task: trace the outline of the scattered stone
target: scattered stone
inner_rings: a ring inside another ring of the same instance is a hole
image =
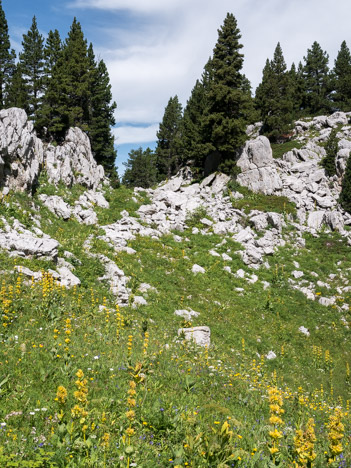
[[[204,347],[209,347],[210,345],[210,328],[206,326],[198,326],[200,327],[184,328],[180,328],[178,331],[178,336],[180,336],[184,334],[185,340],[189,341],[193,341],[198,345]]]
[[[143,305],[147,305],[147,302],[144,297],[140,296],[134,296],[134,300],[132,306],[134,309],[138,307]]]
[[[205,269],[202,267],[196,264],[194,264],[192,268],[192,272],[195,274],[200,273],[202,274],[205,273]]]
[[[187,310],[186,309],[182,310],[176,310],[173,314],[183,318],[188,321],[190,321],[194,318],[196,318],[201,314],[198,312],[194,311],[191,309]]]
[[[309,330],[305,327],[304,326],[300,326],[299,329],[300,332],[306,336],[310,336],[310,334]]]
[[[291,271],[293,272],[291,273],[294,278],[297,279],[302,277],[303,275],[304,277],[304,273],[302,271],[294,270],[295,271]]]
[[[271,350],[271,352],[270,350],[266,356],[266,359],[271,360],[275,359],[277,357],[275,353]]]

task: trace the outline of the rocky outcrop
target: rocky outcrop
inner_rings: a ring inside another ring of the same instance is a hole
[[[31,190],[36,183],[43,163],[43,144],[39,138],[35,134],[32,122],[28,121],[27,116],[24,110],[15,108],[5,109],[0,111],[0,189],[12,189],[16,191],[20,191]]]
[[[46,171],[50,182],[55,184],[61,182],[68,186],[78,183],[88,188],[96,189],[104,178],[104,171],[102,166],[97,165],[93,157],[88,136],[78,128],[71,128],[67,133],[65,140],[62,145],[57,146],[44,144],[36,135],[32,122],[28,120],[26,113],[23,109],[15,108],[0,110],[0,188],[4,194],[10,190],[19,191],[30,191],[34,189],[42,170]]]
[[[260,192],[269,195],[282,188],[282,183],[274,164],[272,153],[272,151],[269,140],[265,136],[260,136],[252,140],[249,140],[245,145],[237,162],[238,167],[241,169],[241,173],[238,175],[237,179],[240,184],[247,187],[254,192]]]
[[[49,182],[56,184],[61,181],[67,186],[71,186],[78,183],[88,188],[96,189],[104,177],[104,171],[102,166],[98,166],[92,155],[90,143],[88,136],[78,128],[71,128],[67,133],[64,143],[59,146],[48,145],[45,151],[44,156]]]
[[[40,237],[27,229],[16,220],[11,227],[6,221],[5,219],[1,220],[6,224],[5,225],[4,229],[0,229],[0,248],[9,252],[11,256],[27,257],[44,258],[52,260],[56,260],[58,253],[59,242],[54,239],[37,229],[38,234],[42,233]]]

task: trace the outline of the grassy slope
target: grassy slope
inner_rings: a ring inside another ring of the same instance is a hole
[[[240,246],[230,239],[222,246],[220,236],[192,235],[190,231],[181,233],[184,242],[176,243],[171,235],[159,239],[139,238],[129,243],[137,254],[115,253],[103,242],[94,240],[94,248],[113,259],[131,279],[132,294],[130,306],[118,312],[106,283],[96,280],[104,273],[101,265],[86,255],[82,246],[89,235],[98,236],[99,228],[79,225],[75,220],[63,222],[41,206],[42,228],[61,243],[60,251],[70,250],[83,262],[75,271],[82,281],[82,287],[67,292],[46,282],[26,286],[17,274],[3,273],[2,307],[12,323],[4,328],[0,352],[0,445],[5,455],[0,455],[1,466],[10,466],[10,454],[24,466],[129,466],[153,467],[158,466],[269,466],[272,462],[267,387],[277,384],[284,392],[284,436],[275,462],[289,467],[294,459],[293,440],[295,428],[305,425],[309,416],[315,417],[317,436],[315,466],[326,467],[325,452],[329,453],[325,424],[333,406],[340,403],[347,413],[349,390],[347,364],[350,360],[349,330],[340,319],[342,315],[350,322],[349,312],[340,313],[333,307],[327,308],[307,299],[289,286],[290,271],[296,269],[292,261],[298,261],[307,279],[313,279],[312,270],[335,288],[341,273],[350,280],[351,261],[348,247],[338,235],[323,234],[319,238],[307,237],[305,250],[287,246],[269,259],[271,269],[255,272],[261,280],[270,281],[271,287],[264,291],[261,281],[251,284],[224,271],[223,266],[249,271],[238,254]],[[178,328],[185,324],[173,311],[189,307],[201,314],[191,325],[210,325],[213,346],[208,350],[194,350],[191,346],[175,342]],[[139,205],[131,200],[132,194],[124,188],[110,193],[111,210],[99,210],[100,222],[109,223],[118,219],[123,208],[133,213]],[[74,397],[77,369],[82,369],[87,378],[88,396],[87,415],[72,420],[71,410],[75,404],[86,407]],[[26,195],[13,195],[9,207],[1,206],[1,213],[13,215],[29,223],[28,214],[18,208],[17,203],[28,212],[34,209]],[[35,269],[53,267],[51,263],[10,258],[1,253],[2,269],[11,271],[16,264],[24,264]],[[157,288],[146,296],[149,305],[134,309],[131,305],[141,282],[146,282]],[[128,382],[132,379],[137,383],[135,417],[126,417],[126,411],[133,408],[127,401]],[[67,400],[61,404],[54,397],[60,384],[68,390]],[[208,254],[210,249],[228,253],[233,259],[230,263]],[[204,275],[192,275],[191,268],[195,262],[207,269]],[[309,338],[297,331],[301,324],[310,330]],[[278,357],[271,361],[263,358],[271,349]],[[344,455],[350,467],[350,452],[344,440]],[[146,351],[143,333],[146,328],[150,336]],[[129,439],[125,431],[129,426],[136,431]],[[344,416],[347,434],[350,429],[348,416]],[[123,315],[124,327],[120,328],[119,313]],[[338,275],[333,282],[328,277],[331,272]],[[61,188],[60,195],[74,198]],[[253,210],[255,200],[251,198],[248,203]],[[104,303],[110,310],[99,310]],[[128,351],[129,335],[133,342]],[[242,294],[234,288],[244,288]],[[231,430],[223,426],[227,421]]]

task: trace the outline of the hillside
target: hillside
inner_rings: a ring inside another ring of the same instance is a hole
[[[0,238],[2,327],[0,357],[0,466],[41,467],[169,467],[351,466],[349,399],[350,379],[351,217],[337,202],[351,146],[350,115],[342,112],[295,123],[294,136],[289,142],[271,147],[267,138],[258,135],[259,125],[248,128],[249,137],[236,164],[242,169],[236,181],[218,172],[197,183],[188,167],[155,189],[113,189],[92,157],[89,140],[80,129],[70,129],[62,146],[43,143],[36,135],[24,111],[14,108],[0,111]],[[331,129],[337,128],[338,150],[335,161],[336,175],[328,177],[321,163]]]

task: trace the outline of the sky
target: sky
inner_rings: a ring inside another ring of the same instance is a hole
[[[233,13],[241,30],[244,58],[243,71],[252,83],[253,92],[261,80],[265,60],[272,58],[276,44],[280,42],[288,67],[302,60],[315,40],[330,56],[329,66],[333,67],[335,58],[343,40],[351,47],[351,0],[334,0],[333,4],[328,0],[119,0],[2,0],[2,6],[8,21],[11,45],[19,53],[23,36],[29,30],[34,14],[41,34],[46,37],[49,30],[59,29],[62,40],[66,38],[74,17],[80,22],[86,39],[93,43],[95,54],[105,61],[110,75],[113,97],[117,104],[116,117],[116,126],[113,130],[118,154],[116,164],[121,175],[124,170],[123,164],[128,158],[128,153],[131,149],[155,147],[156,134],[169,98],[177,95],[184,107],[196,80],[200,78],[205,64],[211,55],[218,37],[218,30],[222,24],[227,12]]]

